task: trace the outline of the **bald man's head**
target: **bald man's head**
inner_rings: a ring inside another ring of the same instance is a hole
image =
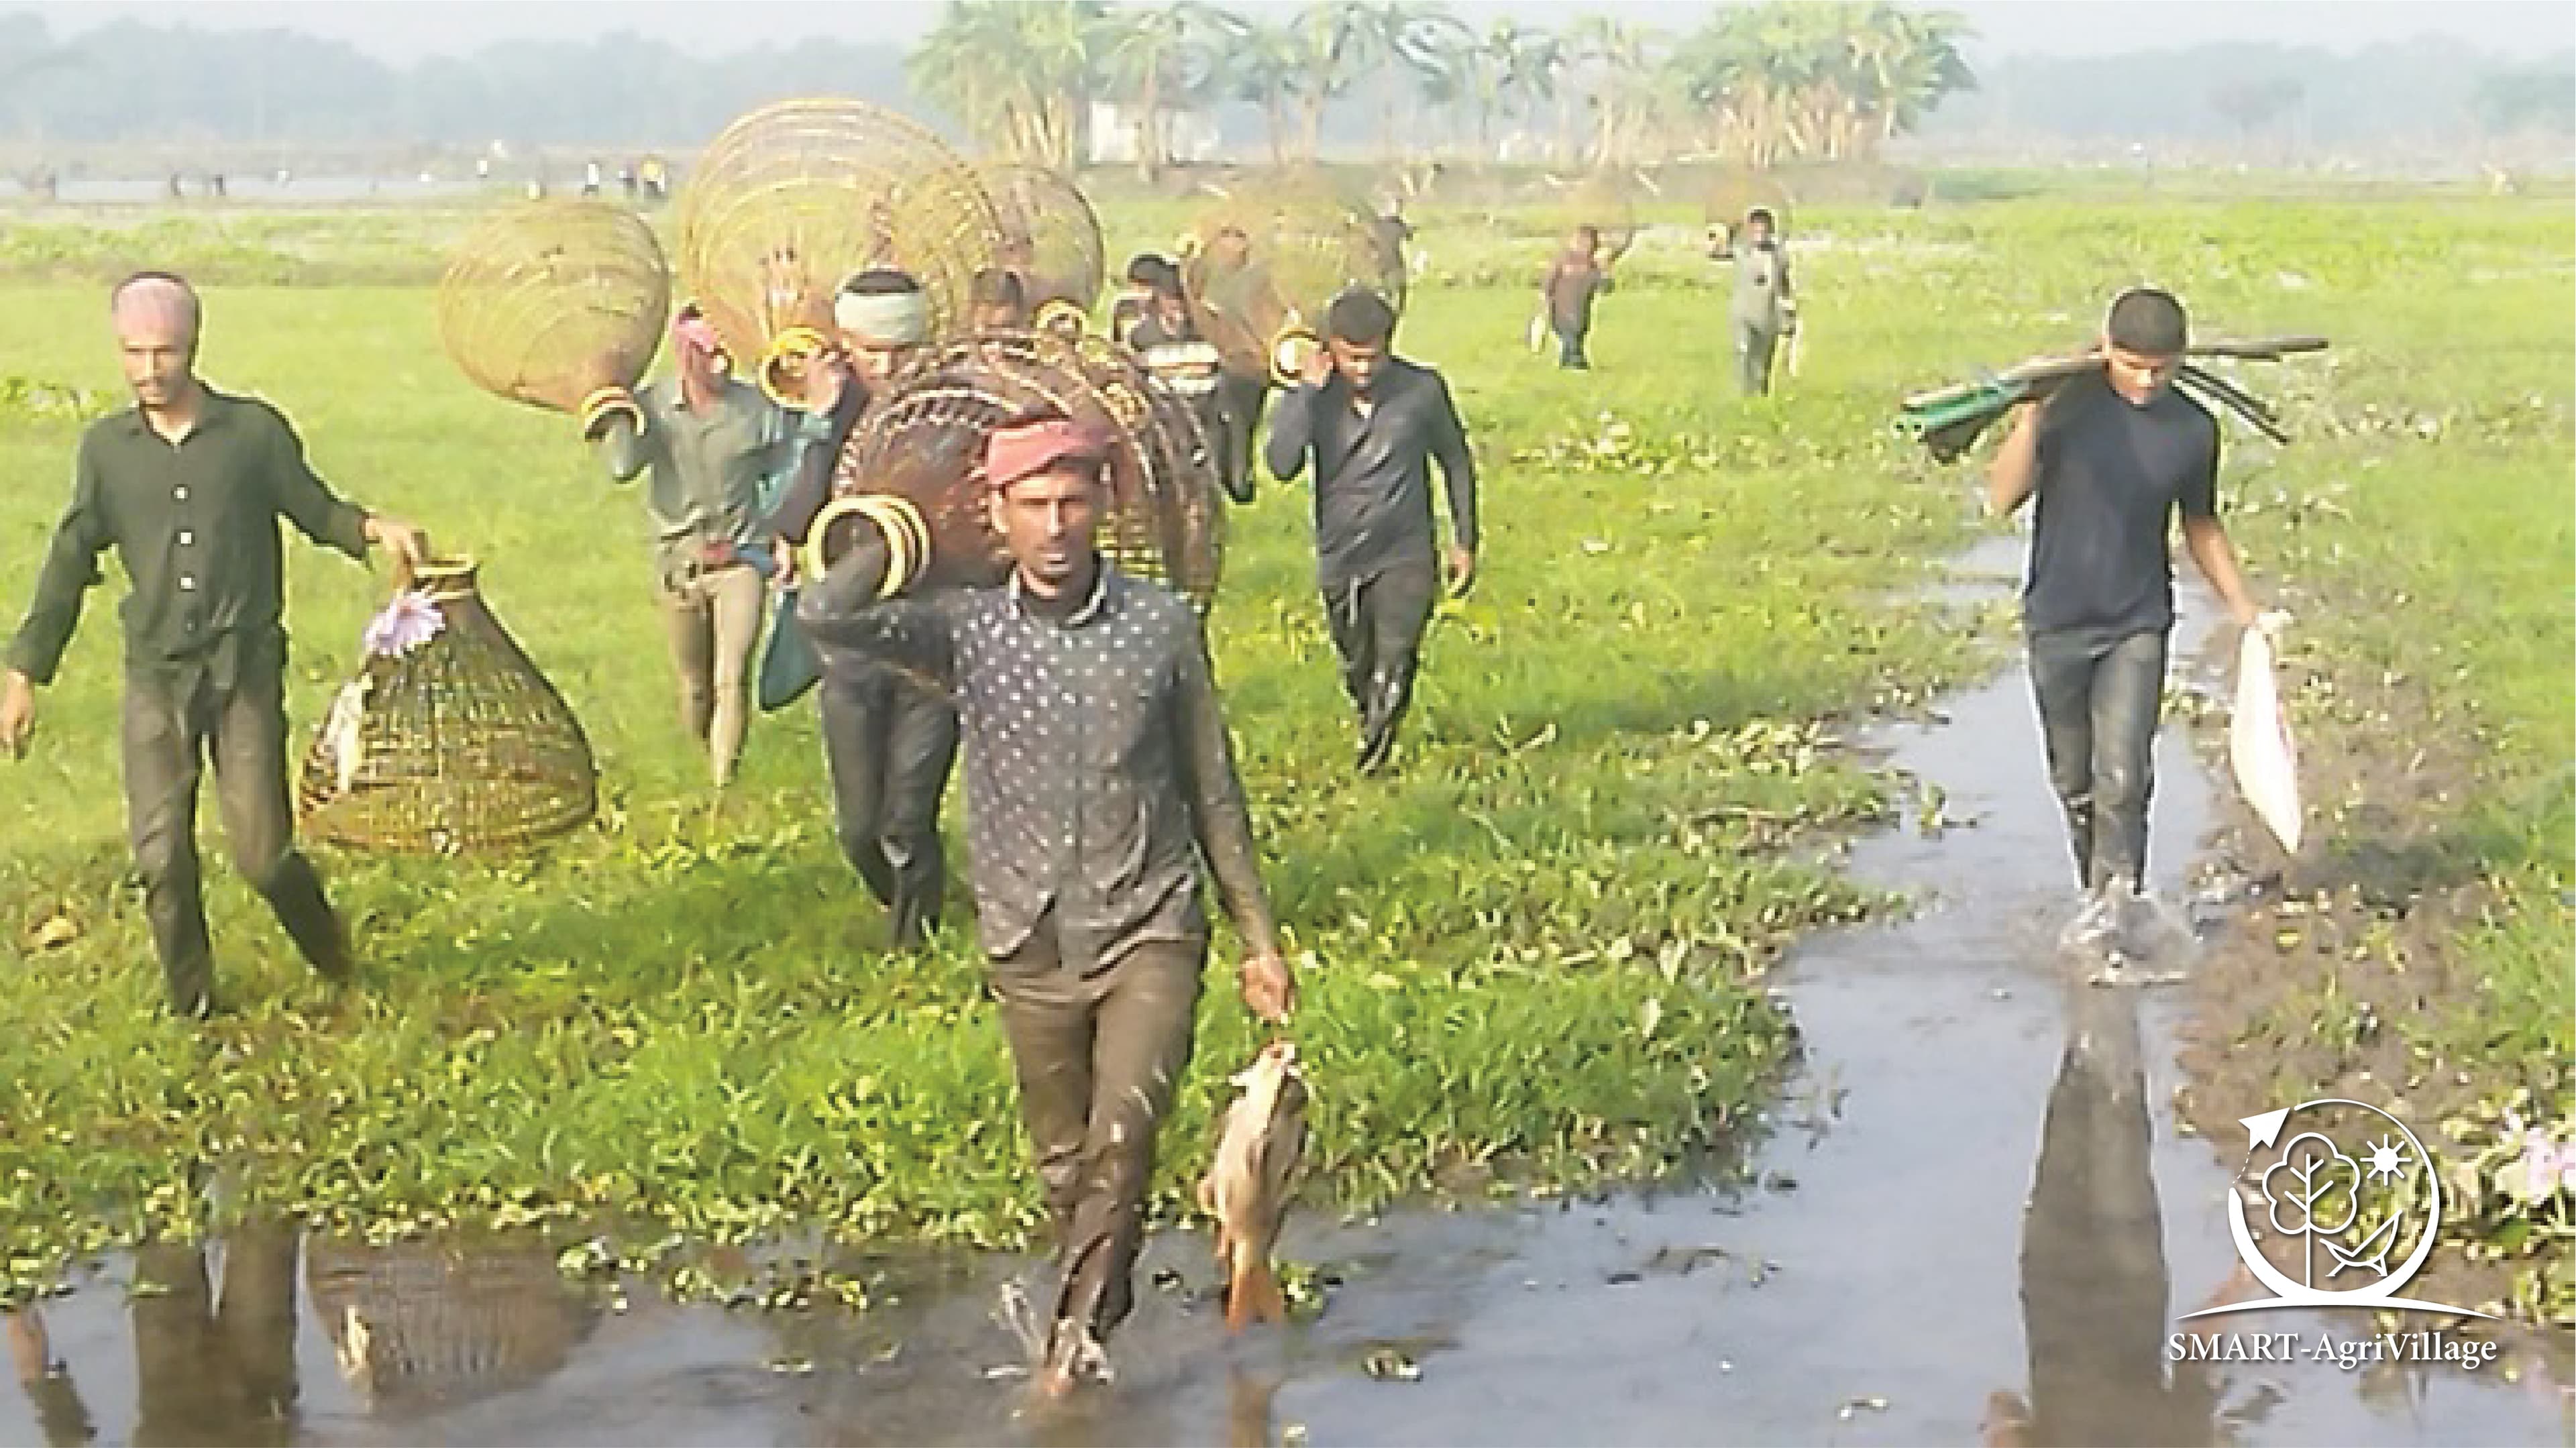
[[[153,409],[183,405],[194,391],[193,372],[202,315],[198,297],[183,279],[166,273],[146,272],[128,278],[111,293],[111,313],[126,377],[139,405]]]

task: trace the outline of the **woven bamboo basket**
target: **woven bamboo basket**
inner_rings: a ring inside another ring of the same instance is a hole
[[[1086,319],[1106,280],[1106,244],[1097,214],[1078,186],[1053,169],[1018,165],[987,165],[979,173],[1000,217],[1001,237],[994,263],[1020,275],[1035,325],[1048,328],[1068,307],[1072,318]]]
[[[379,1248],[316,1240],[307,1251],[308,1289],[344,1378],[377,1413],[398,1415],[456,1406],[536,1383],[562,1368],[596,1323],[596,1309],[564,1281],[552,1257],[541,1250],[458,1251],[440,1246],[408,1243]]]
[[[304,759],[298,791],[303,828],[314,837],[356,847],[443,853],[524,844],[575,830],[594,818],[597,768],[584,732],[569,706],[485,605],[470,558],[427,563],[370,631],[369,654],[356,677],[342,689]],[[389,645],[382,631],[399,609],[417,621],[431,616],[436,615],[434,633]]]
[[[983,336],[946,347],[898,382],[865,416],[836,462],[835,499],[810,533],[806,569],[819,574],[846,545],[853,529],[874,526],[862,510],[863,499],[886,494],[905,499],[928,528],[930,561],[920,574],[928,585],[993,583],[1007,575],[1008,558],[987,514],[982,458],[992,431],[1016,417],[1044,407],[1097,427],[1113,439],[1107,474],[1110,499],[1096,538],[1101,552],[1126,572],[1166,583],[1188,596],[1203,613],[1212,602],[1221,572],[1224,518],[1209,447],[1189,406],[1154,382],[1124,350],[1095,335],[1072,342],[1046,332]]]
[[[671,276],[652,230],[632,213],[601,201],[556,200],[516,205],[481,224],[460,241],[437,289],[437,313],[443,349],[471,381],[496,396],[553,411],[588,414],[600,399],[631,390],[651,365],[667,319]]]
[[[1283,385],[1293,380],[1304,355],[1317,345],[1324,312],[1334,298],[1354,286],[1376,291],[1401,310],[1407,290],[1403,264],[1382,246],[1366,199],[1316,173],[1292,172],[1262,182],[1220,202],[1200,217],[1188,238],[1184,276],[1204,334],[1225,356],[1228,369],[1244,376],[1267,375]]]
[[[972,277],[998,249],[1003,228],[995,206],[972,167],[928,130],[890,111],[848,99],[805,99],[771,105],[738,119],[709,147],[682,190],[678,207],[677,269],[682,287],[703,308],[736,360],[780,401],[796,404],[786,376],[832,332],[831,303],[841,281],[872,266],[898,268],[917,278],[927,296],[934,339],[965,330]]]
[[[1603,247],[1613,261],[1623,256],[1633,245],[1640,229],[1636,200],[1637,184],[1628,172],[1617,170],[1595,170],[1570,187],[1553,210],[1566,231],[1585,224],[1597,228]]]

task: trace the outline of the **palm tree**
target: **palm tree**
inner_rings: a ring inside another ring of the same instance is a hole
[[[1095,60],[1108,14],[1104,0],[1067,0],[1063,3],[1035,3],[1031,0],[951,0],[937,24],[907,60],[907,77],[923,94],[950,111],[977,138],[1009,159],[1070,170],[1078,163],[1089,102],[1097,87]]]
[[[1104,21],[1102,70],[1110,84],[1133,99],[1138,118],[1138,164],[1141,177],[1151,183],[1171,157],[1167,118],[1175,100],[1207,90],[1224,55],[1246,27],[1241,18],[1196,0],[1180,0],[1163,6],[1122,11]]]
[[[1263,113],[1270,161],[1274,167],[1285,166],[1291,104],[1299,92],[1303,58],[1302,44],[1288,26],[1246,19],[1223,53],[1219,74],[1223,92],[1233,99],[1258,106]]]
[[[1663,34],[1654,28],[1601,15],[1586,15],[1567,31],[1566,45],[1578,63],[1592,72],[1586,88],[1597,119],[1591,159],[1593,166],[1616,166],[1626,163],[1632,133],[1641,130],[1652,114],[1652,93],[1658,59],[1666,43]]]
[[[1375,72],[1380,97],[1382,150],[1389,161],[1396,157],[1396,115],[1398,99],[1408,80],[1417,91],[1436,95],[1449,94],[1459,81],[1453,73],[1462,49],[1473,44],[1472,31],[1442,8],[1419,0],[1348,0],[1341,17],[1346,43],[1344,62],[1353,76]]]

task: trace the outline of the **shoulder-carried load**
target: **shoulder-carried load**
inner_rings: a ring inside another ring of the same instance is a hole
[[[1020,276],[1033,325],[1042,330],[1082,331],[1106,278],[1106,245],[1098,218],[1087,198],[1070,179],[1051,169],[1018,165],[987,165],[979,172],[1002,224],[993,263]]]
[[[1228,370],[1244,377],[1266,376],[1283,386],[1294,381],[1306,356],[1320,344],[1319,328],[1331,299],[1356,286],[1376,291],[1401,311],[1408,283],[1401,255],[1388,246],[1366,201],[1318,174],[1296,174],[1252,186],[1223,200],[1200,218],[1189,237],[1183,278],[1204,334],[1224,353]]]
[[[976,171],[933,133],[898,114],[854,100],[808,99],[776,103],[737,120],[711,145],[683,187],[679,202],[676,267],[682,288],[711,318],[738,368],[785,405],[803,405],[789,378],[802,362],[823,350],[832,328],[831,308],[839,284],[858,271],[881,267],[904,270],[918,280],[928,304],[933,339],[965,331],[973,276],[993,257],[1002,234],[1000,218]]]
[[[941,348],[900,379],[867,412],[836,461],[835,496],[810,527],[802,567],[810,577],[824,573],[862,527],[885,537],[890,553],[889,593],[917,580],[930,585],[991,583],[1007,575],[1007,558],[985,508],[984,449],[993,431],[1025,413],[1045,408],[1096,428],[1112,439],[1107,469],[1109,504],[1097,534],[1100,551],[1124,571],[1170,584],[1204,612],[1214,597],[1222,562],[1223,514],[1208,446],[1190,407],[1151,379],[1131,356],[1097,336],[1070,341],[1042,332],[985,335]]]
[[[586,735],[564,699],[486,607],[468,558],[425,563],[365,631],[366,658],[357,676],[340,691],[304,759],[297,793],[304,830],[316,838],[359,847],[444,853],[525,844],[578,829],[596,814],[596,766]]]
[[[497,397],[580,416],[587,431],[614,409],[632,410],[631,390],[650,366],[662,335],[669,306],[671,277],[651,228],[630,212],[602,201],[558,200],[515,205],[475,228],[460,241],[436,293],[443,349],[468,378]]]
[[[1922,440],[1936,460],[1946,463],[1965,453],[1992,422],[2022,400],[2043,400],[2068,380],[2100,368],[2104,359],[2098,350],[2062,356],[2036,358],[1992,377],[1919,393],[1905,399],[1899,430]],[[2186,392],[2233,411],[2277,443],[2289,442],[2274,406],[2204,368],[2186,362],[2175,381]],[[2330,343],[2322,336],[2294,335],[2252,340],[2194,343],[2185,350],[2188,357],[2277,361],[2286,356],[2325,350]]]

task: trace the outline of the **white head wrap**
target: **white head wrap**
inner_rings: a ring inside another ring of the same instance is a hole
[[[927,340],[930,316],[927,295],[917,291],[879,294],[840,293],[834,301],[834,319],[839,328],[856,341],[883,346],[916,346]]]

